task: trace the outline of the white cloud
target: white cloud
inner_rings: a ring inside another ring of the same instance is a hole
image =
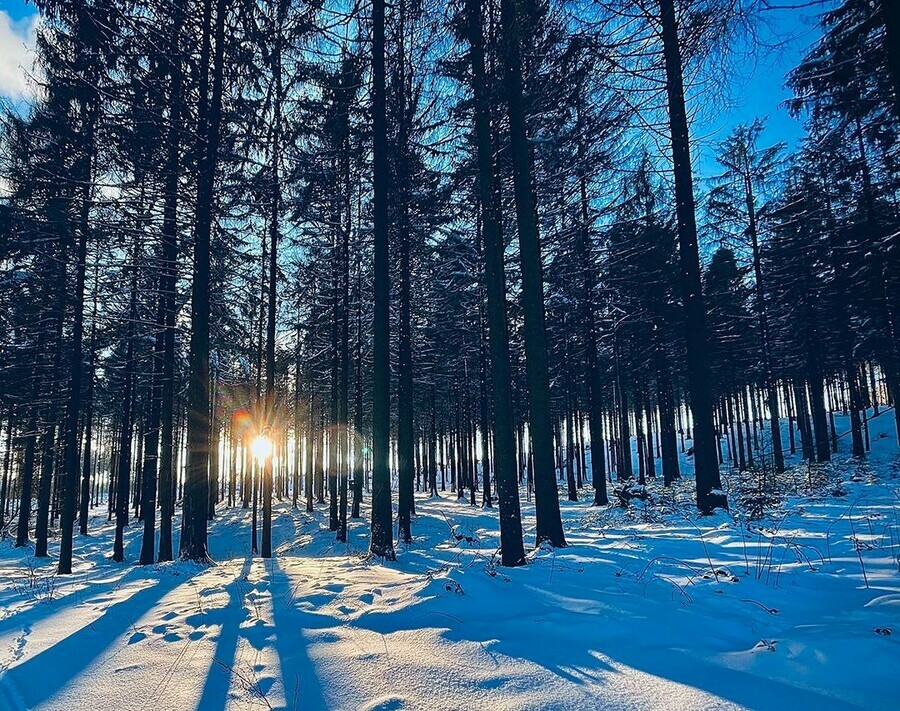
[[[0,9],[0,96],[16,101],[26,100],[32,96],[34,87],[29,77],[33,69],[35,39],[40,17],[36,14],[15,21],[5,12]]]

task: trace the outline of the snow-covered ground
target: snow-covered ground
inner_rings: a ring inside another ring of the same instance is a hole
[[[327,509],[309,515],[279,504],[274,523],[276,559],[249,559],[249,512],[222,509],[211,529],[211,551],[218,563],[208,568],[180,562],[143,568],[110,561],[112,529],[98,510],[90,538],[77,538],[75,575],[54,576],[55,559],[38,560],[0,541],[0,709],[384,709],[796,709],[897,708],[897,674],[900,664],[900,469],[891,413],[872,421],[872,454],[864,465],[842,458],[823,472],[796,468],[777,482],[777,494],[764,518],[751,521],[734,477],[727,477],[733,512],[700,519],[693,511],[690,481],[665,494],[652,484],[653,505],[592,509],[587,489],[580,503],[561,502],[569,548],[531,552],[529,566],[512,570],[497,566],[497,513],[470,507],[448,492],[439,500],[417,495],[413,545],[401,548],[395,564],[366,560],[367,521],[352,522],[350,544],[338,545],[327,529]],[[141,531],[136,523],[128,532],[127,560],[137,560]],[[533,539],[533,507],[523,501],[527,535]]]

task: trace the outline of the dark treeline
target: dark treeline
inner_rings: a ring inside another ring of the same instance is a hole
[[[811,462],[829,461],[844,434],[834,413],[849,413],[849,450],[862,459],[869,446],[868,417],[888,415],[900,391],[900,151],[900,73],[896,3],[844,0],[820,15],[822,35],[786,79],[807,134],[793,152],[768,138],[763,119],[741,125],[715,147],[716,175],[695,174],[691,115],[720,107],[726,68],[750,53],[771,6],[717,0],[562,2],[538,0],[470,0],[357,4],[246,0],[35,0],[42,17],[32,103],[3,117],[0,216],[0,428],[3,452],[0,527],[45,557],[52,537],[61,538],[59,572],[68,573],[93,507],[105,506],[116,527],[114,559],[124,560],[124,531],[134,517],[144,523],[140,562],[207,558],[207,525],[222,505],[252,509],[248,548],[272,556],[272,502],[325,511],[339,541],[370,498],[372,554],[389,559],[414,536],[416,492],[498,509],[504,565],[525,562],[520,498],[536,503],[536,544],[565,545],[558,497],[604,505],[651,480],[694,475],[700,512],[728,506],[720,470],[779,473],[794,453]]]

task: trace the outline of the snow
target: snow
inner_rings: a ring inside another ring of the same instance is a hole
[[[337,544],[327,528],[327,507],[310,515],[279,503],[273,525],[278,555],[269,561],[248,557],[249,512],[222,508],[211,528],[210,548],[218,564],[208,567],[179,562],[145,567],[111,562],[112,528],[98,509],[88,538],[77,537],[74,575],[54,576],[55,559],[39,559],[0,541],[0,709],[466,709],[648,709],[891,708],[895,702],[895,675],[900,666],[900,467],[891,413],[870,421],[873,452],[864,464],[843,457],[813,477],[801,464],[776,483],[776,500],[762,519],[749,520],[734,475],[724,475],[733,510],[700,519],[693,509],[690,481],[663,493],[660,481],[647,484],[653,502],[633,502],[630,508],[591,508],[588,490],[580,503],[561,501],[569,548],[533,550],[525,567],[510,570],[498,566],[496,511],[471,507],[448,492],[436,500],[417,493],[413,545],[400,547],[396,564],[366,560],[368,519],[351,523],[349,544]],[[141,529],[135,522],[127,532],[127,559],[137,560]],[[534,540],[534,510],[522,497],[526,536]]]

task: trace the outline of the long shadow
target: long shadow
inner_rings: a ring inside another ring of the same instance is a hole
[[[526,619],[502,630],[486,628],[481,622],[468,624],[444,618],[441,625],[448,627],[443,638],[456,642],[491,643],[490,651],[510,658],[528,661],[571,683],[582,684],[586,676],[601,685],[620,671],[594,655],[601,654],[613,664],[619,663],[638,671],[693,688],[719,698],[752,708],[814,708],[818,711],[844,711],[863,708],[815,690],[805,689],[785,682],[722,666],[695,656],[689,652],[691,640],[684,640],[685,651],[642,643],[640,639],[653,639],[656,616],[642,620],[629,619],[627,636],[620,630],[606,634],[597,616],[567,612],[568,624],[558,631],[553,629],[553,615],[548,615],[547,624],[538,631]],[[361,620],[355,625],[387,634],[405,627],[391,624],[390,615]],[[577,624],[578,617],[583,617],[582,628],[593,629],[590,640],[573,635],[571,625]],[[551,611],[549,607],[535,610],[533,617],[538,618]]]
[[[413,631],[432,624],[422,620],[431,616],[445,630],[441,635],[449,641],[474,643],[510,659],[520,659],[539,666],[566,682],[581,685],[589,680],[597,684],[611,683],[613,676],[620,673],[617,664],[752,708],[815,708],[819,711],[846,711],[862,707],[815,690],[801,688],[786,682],[719,665],[691,654],[692,639],[684,639],[683,650],[651,643],[659,635],[656,626],[665,616],[665,609],[651,610],[651,600],[645,617],[630,616],[626,623],[614,622],[609,629],[604,629],[608,617],[565,611],[566,624],[557,629],[553,623],[562,613],[554,602],[535,599],[527,615],[502,627],[493,626],[484,618],[464,608],[472,603],[464,598],[443,599],[439,609],[424,601],[419,614],[370,613],[352,621],[353,626],[387,635],[400,631]],[[591,631],[589,638],[571,631],[576,627]],[[698,624],[697,632],[700,638],[711,631]],[[535,627],[536,620],[544,620],[546,624]],[[477,591],[482,599],[487,590]]]
[[[228,604],[223,610],[222,625],[216,645],[211,667],[208,673],[197,708],[202,709],[225,709],[237,649],[241,623],[247,619],[249,614],[243,604],[244,581],[251,568],[252,558],[247,558],[238,576],[224,588],[228,593]],[[243,610],[243,616],[227,613],[232,609]],[[205,615],[210,623],[215,623],[215,613]]]
[[[106,578],[122,570],[121,576],[113,585],[117,587],[129,581],[133,571],[143,570],[131,564],[138,559],[142,537],[137,534],[135,529],[126,529],[125,552],[125,563],[114,563],[108,556],[106,551],[112,544],[106,540],[92,541],[86,547],[84,537],[79,536],[78,542],[82,547],[76,549],[78,556],[85,558],[99,558],[99,564],[86,571],[77,571],[71,576],[59,576],[55,574],[58,558],[58,545],[54,545],[48,558],[34,559],[32,563],[23,558],[12,562],[23,567],[23,575],[25,566],[33,563],[36,572],[41,576],[35,595],[42,591],[40,585],[54,586],[54,590],[47,589],[45,595],[49,598],[52,594],[52,599],[37,600],[32,604],[0,620],[0,634],[29,627],[67,608],[91,601],[93,597],[104,594],[107,590],[99,589],[105,584],[93,582],[98,577]]]
[[[48,648],[7,671],[0,679],[0,684],[9,684],[30,709],[50,699],[83,671],[106,650],[138,619],[151,609],[170,592],[192,578],[196,572],[189,576],[162,575],[157,583],[141,590],[107,608],[99,618]]]
[[[595,618],[584,620],[584,626],[594,625],[593,640],[580,642],[564,631],[556,635],[544,628],[538,636],[532,631],[518,629],[509,634],[490,635],[495,641],[491,648],[492,652],[534,663],[562,679],[574,683],[584,683],[578,676],[586,676],[601,684],[620,671],[595,656],[591,652],[602,654],[614,664],[618,663],[644,673],[690,687],[719,698],[752,708],[814,708],[818,711],[843,711],[862,708],[816,691],[804,689],[781,681],[726,667],[698,658],[686,651],[630,643],[622,639],[606,639]],[[477,627],[469,631],[466,626],[450,623],[444,637],[453,641],[485,642]],[[632,635],[633,640],[639,639],[642,633],[636,627]]]
[[[322,685],[316,673],[316,667],[306,650],[308,642],[303,633],[305,615],[295,608],[294,594],[288,574],[275,557],[271,572],[271,584],[273,617],[275,624],[275,645],[279,660],[287,708],[294,710],[312,711],[329,708],[322,693]],[[321,627],[321,622],[312,626]]]
[[[748,672],[726,668],[694,657],[686,653],[669,650],[655,650],[643,656],[619,649],[614,654],[614,659],[645,672],[680,683],[751,708],[813,708],[817,711],[846,711],[863,707],[816,692],[773,679],[760,677]]]
[[[11,614],[0,621],[0,635],[25,629],[41,622],[41,621],[65,610],[89,601],[96,596],[102,596],[104,592],[93,592],[83,589],[74,589],[60,594],[54,593],[53,599],[34,600],[32,604]],[[116,583],[120,585],[128,581],[127,573]]]
[[[674,610],[668,603],[654,610],[649,600],[640,619],[627,604],[619,611],[611,609],[601,615],[564,611],[566,623],[560,630],[553,629],[562,612],[556,602],[538,602],[521,620],[499,629],[482,619],[471,624],[469,610],[456,611],[454,598],[444,599],[440,611],[427,604],[422,606],[420,614],[367,614],[349,624],[384,634],[423,627],[422,615],[457,612],[458,618],[448,614],[439,617],[445,640],[490,645],[491,652],[537,665],[568,683],[583,684],[587,695],[594,685],[612,684],[620,665],[658,678],[659,682],[670,681],[710,695],[708,703],[729,701],[752,708],[814,708],[818,711],[845,711],[862,707],[816,690],[730,668],[701,658],[709,649],[703,637],[716,634],[716,621],[706,621],[698,614],[695,637],[687,636],[678,642],[679,650],[666,645],[672,643],[671,635],[661,637],[659,626]],[[309,684],[302,683],[308,678],[315,685],[315,665],[304,650],[305,641],[301,629],[338,626],[339,619],[315,620],[318,616],[296,610],[288,576],[282,568],[273,585],[273,608],[276,613],[277,646],[287,691],[291,674],[301,681],[296,708],[322,708],[326,705],[317,686],[317,697],[308,698]],[[413,548],[397,566],[404,572],[416,573],[433,566],[433,556],[418,556]],[[603,599],[606,590],[588,591],[576,585],[570,592],[573,599]],[[521,594],[525,579],[511,583]],[[535,627],[532,621],[544,618],[547,626]],[[470,606],[473,598],[460,598],[459,604]],[[575,627],[590,631],[589,635],[572,632]],[[480,589],[476,604],[486,602]],[[491,598],[502,605],[503,594]],[[602,698],[593,708],[604,708]],[[614,620],[617,613],[629,619]]]
[[[818,711],[846,711],[864,707],[829,696],[824,693],[795,686],[785,682],[726,667],[698,658],[686,651],[630,643],[621,639],[606,639],[596,617],[586,617],[582,625],[595,631],[590,642],[573,637],[570,629],[554,634],[550,625],[537,631],[526,621],[507,629],[487,629],[481,624],[467,624],[448,615],[440,618],[440,626],[448,629],[441,634],[448,641],[490,645],[490,653],[535,664],[566,682],[581,685],[589,679],[595,683],[604,684],[621,671],[595,654],[603,655],[614,664],[619,663],[638,671],[683,685],[750,708],[814,708]],[[366,615],[355,621],[353,626],[387,635],[400,631],[414,631],[422,626],[411,624],[409,618],[399,625],[396,614]],[[635,627],[632,638],[638,639],[643,633]],[[605,708],[601,702],[596,708]]]
[[[217,511],[216,520],[209,526],[208,543],[209,552],[213,559],[223,561],[248,556],[250,552],[250,544],[249,523],[247,523],[245,532],[243,527],[244,519],[250,514],[248,510],[237,507]]]
[[[285,544],[290,542],[296,538],[298,534],[298,524],[299,522],[292,511],[281,510],[275,515],[272,526],[273,549],[276,550]]]

